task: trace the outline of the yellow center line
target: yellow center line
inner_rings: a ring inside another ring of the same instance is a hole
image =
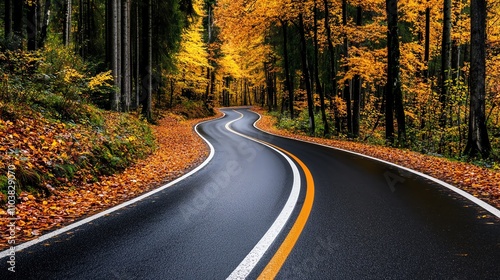
[[[311,212],[314,200],[314,181],[311,173],[305,164],[294,155],[289,152],[278,147],[273,146],[285,153],[296,161],[301,167],[304,172],[306,179],[306,193],[304,203],[297,219],[285,239],[272,258],[257,279],[261,280],[266,279],[274,279],[279,272],[284,263],[291,252],[303,230]]]

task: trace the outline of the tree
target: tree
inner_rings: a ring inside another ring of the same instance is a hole
[[[289,60],[288,43],[288,21],[282,20],[280,20],[281,25],[282,29],[283,39],[283,55],[285,75],[285,82],[286,88],[288,92],[288,101],[290,117],[292,120],[294,117],[294,90],[293,85],[291,80]]]
[[[64,0],[64,9],[63,38],[63,44],[68,47],[71,41],[71,31],[72,11],[72,0]]]
[[[131,70],[132,66],[131,61],[131,47],[130,30],[131,16],[130,12],[131,4],[131,0],[122,0],[122,10],[121,14],[122,18],[121,37],[121,55],[122,59],[121,68],[121,95],[122,105],[121,107],[122,111],[127,112],[130,110],[131,100]]]
[[[115,111],[119,111],[120,107],[120,93],[119,89],[120,83],[120,71],[118,59],[119,53],[118,36],[119,38],[118,15],[118,0],[108,0],[108,4],[107,9],[108,9],[107,18],[107,52],[108,62],[110,66],[114,80],[114,84],[116,88],[110,94],[110,109]]]
[[[19,0],[15,0],[12,2],[13,6],[13,24],[14,42],[15,40],[17,44],[18,42],[17,48],[21,48],[22,46],[23,34],[24,2],[24,1]]]
[[[314,106],[313,99],[313,95],[311,85],[308,62],[307,57],[307,48],[303,15],[301,11],[299,14],[299,27],[298,25],[300,36],[301,54],[302,72],[304,80],[306,87],[307,98],[307,102],[309,118],[309,122],[310,134],[313,135],[315,134]]]
[[[447,100],[449,93],[449,85],[448,85],[451,75],[451,15],[452,9],[451,0],[444,0],[443,9],[443,30],[442,35],[441,58],[441,75],[440,79],[441,89],[440,100],[442,108],[440,119],[440,126],[444,128],[446,121],[446,106]]]
[[[362,90],[361,85],[362,83],[360,74],[356,74],[353,79],[353,102],[352,125],[352,135],[354,138],[358,138],[360,133],[360,112],[361,90]],[[356,24],[358,27],[362,25],[362,7],[358,6],[356,9],[357,13],[356,14]]]
[[[330,134],[329,123],[326,114],[325,98],[323,88],[319,76],[319,58],[318,51],[319,53],[318,32],[318,9],[317,5],[316,0],[314,0],[314,6],[313,10],[314,16],[314,64],[314,69],[316,89],[320,96],[320,103],[322,119],[324,127],[324,134],[325,136]]]
[[[52,0],[46,0],[45,2],[44,11],[43,15],[44,15],[39,38],[39,47],[42,48],[44,47],[46,38],[47,38],[48,30],[50,19],[50,12]]]
[[[398,141],[400,145],[405,145],[406,139],[405,117],[403,105],[400,75],[400,51],[398,25],[398,9],[397,0],[386,0],[386,8],[388,29],[387,38],[388,62],[386,92],[386,138],[389,143],[394,144],[394,110],[396,114],[398,126]]]
[[[484,158],[489,157],[491,150],[486,124],[485,109],[485,90],[486,60],[486,17],[487,13],[486,6],[486,0],[471,0],[471,48],[470,83],[470,111],[468,137],[465,153],[471,157],[475,157],[479,154]]]
[[[13,33],[12,26],[12,4],[11,0],[4,0],[4,6],[5,10],[4,19],[4,34],[6,39],[10,39],[12,36],[12,31]]]
[[[39,0],[35,0],[31,1],[27,1],[26,3],[28,8],[27,11],[27,21],[26,26],[28,41],[28,45],[27,43],[28,50],[32,51],[37,49],[38,47],[38,16]]]
[[[153,57],[152,48],[152,35],[152,0],[148,0],[143,2],[142,13],[142,48],[141,52],[142,60],[141,82],[142,94],[141,98],[142,100],[142,113],[145,118],[149,121],[153,121],[152,108],[152,61]]]
[[[350,79],[346,79],[344,82],[343,96],[346,103],[347,119],[347,125],[348,137],[352,137],[353,128],[352,123],[352,111],[351,104],[352,106],[351,97],[351,89],[350,85],[351,83]],[[342,24],[344,28],[343,41],[343,51],[344,59],[347,60],[349,59],[349,41],[347,32],[348,12],[348,5],[347,0],[342,0]],[[346,74],[349,70],[349,66],[346,62],[344,65],[344,71]]]

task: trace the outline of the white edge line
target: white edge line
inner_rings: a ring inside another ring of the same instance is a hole
[[[226,279],[245,279],[255,267],[283,229],[285,225],[291,216],[299,197],[301,184],[300,174],[296,165],[287,155],[275,148],[267,144],[235,131],[229,127],[234,122],[241,119],[244,115],[239,112],[235,111],[241,115],[240,118],[234,120],[226,124],[226,129],[235,134],[248,139],[262,145],[266,146],[275,151],[286,159],[292,169],[293,175],[293,181],[292,190],[285,205],[276,219],[268,230],[232,273]]]
[[[180,177],[162,186],[123,203],[76,222],[43,235],[36,239],[15,246],[15,252],[17,252],[52,238],[95,220],[119,210],[146,198],[151,196],[168,188],[193,175],[207,165],[212,159],[215,153],[215,149],[210,142],[198,132],[198,126],[204,123],[223,118],[225,114],[224,115],[215,119],[204,121],[197,124],[194,129],[197,134],[206,142],[210,149],[210,153],[206,160],[194,169]],[[0,252],[0,260],[13,252],[10,248]]]
[[[256,124],[262,117],[259,113],[249,110],[251,112],[257,114],[260,118],[252,125],[257,129],[263,132],[274,136],[293,140],[316,145],[332,149],[341,151],[363,157],[386,164],[406,171],[427,179],[432,181],[445,187],[460,195],[474,203],[492,214],[498,218],[500,218],[500,210],[489,204],[458,188],[441,180],[426,174],[394,163],[377,158],[359,153],[340,148],[312,142],[279,135],[268,132],[261,129],[256,126]]]

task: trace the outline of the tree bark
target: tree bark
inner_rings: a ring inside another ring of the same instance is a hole
[[[394,144],[394,110],[395,108],[398,126],[398,140],[399,144],[404,146],[406,142],[406,134],[405,119],[402,96],[400,76],[400,54],[398,28],[398,11],[397,0],[386,0],[386,9],[388,21],[388,70],[386,90],[386,139],[390,144]]]
[[[353,130],[352,121],[352,116],[351,93],[351,89],[350,87],[351,81],[348,80],[344,82],[343,96],[346,103],[347,119],[347,125],[348,137],[352,137]],[[343,46],[344,58],[347,59],[349,58],[349,41],[346,33],[343,36]],[[343,26],[346,27],[347,25],[347,0],[342,0],[342,16]],[[346,73],[350,70],[346,63],[344,67],[344,72]]]
[[[281,24],[283,33],[283,52],[284,56],[285,78],[286,87],[288,92],[288,103],[289,107],[290,117],[292,120],[294,117],[294,92],[293,85],[291,81],[290,72],[289,60],[288,45],[288,22],[283,20],[281,20]]]
[[[122,55],[121,80],[121,89],[122,105],[121,107],[122,111],[127,112],[130,110],[131,96],[131,86],[130,84],[131,76],[130,41],[130,7],[131,3],[130,0],[122,0],[122,14],[121,12],[122,20],[121,36],[122,38],[121,51]]]
[[[35,1],[28,2],[26,3],[27,7],[27,17],[26,28],[28,41],[27,43],[27,47],[29,51],[33,51],[37,49],[38,45],[38,14],[39,0],[35,0]]]
[[[40,33],[39,46],[40,48],[44,48],[46,39],[47,37],[47,32],[50,20],[50,16],[51,0],[46,0],[44,10],[43,16],[44,14],[43,22]]]
[[[143,19],[142,28],[143,39],[142,46],[142,62],[143,60],[141,77],[142,91],[142,114],[147,120],[151,122],[153,121],[152,108],[152,0],[147,0],[144,4],[142,10],[142,21]]]
[[[68,47],[71,41],[71,31],[72,11],[72,1],[70,0],[65,0],[64,7],[64,15],[63,36],[63,44]]]
[[[318,28],[318,12],[316,0],[314,2],[314,61],[314,67],[315,77],[316,89],[320,96],[320,104],[321,110],[322,120],[324,127],[324,136],[330,135],[330,130],[326,113],[325,98],[324,93],[319,76],[319,59]]]
[[[16,48],[21,50],[22,46],[23,34],[23,25],[24,1],[16,0],[12,1],[13,9],[13,28],[14,38],[16,42],[19,42]]]
[[[120,70],[118,66],[118,55],[119,51],[118,47],[118,36],[119,38],[118,29],[118,19],[117,21],[118,13],[117,8],[118,10],[117,2],[120,0],[109,0],[109,22],[108,24],[110,28],[109,42],[110,46],[108,49],[109,52],[110,64],[111,69],[114,80],[115,89],[110,93],[110,109],[116,111],[120,111],[120,85],[119,74]]]
[[[427,81],[429,77],[429,73],[428,66],[429,68],[430,48],[430,7],[426,7],[425,14],[425,31],[424,52],[424,65],[425,63],[424,75],[425,81]],[[427,5],[429,5],[429,0],[427,0]]]
[[[449,93],[449,86],[448,81],[450,80],[451,68],[451,11],[452,9],[451,0],[444,0],[443,7],[443,32],[442,36],[441,57],[441,68],[440,83],[441,91],[440,95],[441,111],[439,123],[442,128],[446,125],[447,116],[446,113],[447,101]]]
[[[332,96],[337,97],[337,75],[336,60],[335,49],[332,42],[331,31],[329,20],[329,7],[328,0],[324,0],[325,17],[324,19],[326,34],[327,35],[328,49],[330,56],[330,79],[332,88],[330,94],[331,107],[332,107],[334,114],[335,128],[338,134],[341,130],[340,123],[340,118],[337,107],[334,103]]]
[[[470,90],[471,94],[468,139],[465,150],[465,154],[471,157],[475,157],[479,154],[484,158],[488,158],[491,152],[491,145],[489,139],[486,125],[485,110],[485,97],[486,53],[486,16],[487,12],[486,7],[486,0],[471,0],[471,53],[470,76]]]
[[[12,4],[11,0],[4,0],[5,11],[4,18],[4,34],[6,39],[10,39],[12,36],[12,31],[13,33],[12,26],[12,15],[13,11],[12,8]]]
[[[309,121],[310,135],[314,135],[315,133],[314,107],[312,90],[311,88],[309,70],[307,59],[307,49],[305,33],[303,17],[302,11],[299,15],[299,28],[301,47],[301,57],[302,69],[304,77],[306,87],[307,99],[308,109]]]
[[[360,118],[361,84],[361,78],[359,74],[355,74],[353,81],[353,106],[352,127],[353,130],[352,133],[353,138],[358,138],[360,133]],[[356,23],[357,27],[362,25],[362,6],[357,7]]]

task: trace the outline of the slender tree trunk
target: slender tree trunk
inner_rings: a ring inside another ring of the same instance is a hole
[[[353,81],[353,114],[352,118],[353,122],[352,124],[353,130],[352,135],[354,138],[358,138],[360,133],[360,115],[361,89],[362,91],[361,84],[361,77],[359,74],[355,74]],[[356,25],[361,27],[362,23],[362,6],[357,7]]]
[[[110,106],[111,110],[118,111],[120,110],[120,89],[119,91],[120,84],[119,75],[118,58],[118,54],[119,50],[118,41],[119,34],[118,33],[117,19],[118,15],[117,8],[118,8],[117,3],[118,0],[107,0],[111,2],[110,3],[110,37],[110,43],[111,45],[109,49],[110,53],[111,65],[112,74],[114,79],[115,90],[110,93]]]
[[[324,3],[325,17],[324,19],[326,34],[327,35],[328,49],[330,56],[330,68],[331,73],[330,75],[331,85],[332,89],[330,94],[331,106],[333,108],[335,125],[335,128],[338,134],[341,129],[340,122],[340,118],[337,107],[332,100],[332,96],[337,96],[337,77],[336,60],[335,49],[332,42],[331,30],[329,22],[329,7],[328,0],[324,0],[323,3]]]
[[[50,16],[51,0],[46,0],[44,8],[44,12],[43,15],[44,15],[40,33],[39,46],[40,48],[44,48],[45,44],[45,41],[47,37],[47,32],[50,20]]]
[[[388,70],[386,90],[386,138],[389,143],[394,144],[394,110],[395,108],[398,125],[398,139],[400,145],[405,145],[406,139],[406,134],[405,119],[402,96],[400,76],[400,54],[398,28],[398,13],[397,0],[386,0],[386,9],[388,21]]]
[[[13,32],[15,37],[15,41],[19,44],[15,47],[19,49],[23,48],[22,47],[23,33],[23,23],[24,5],[24,1],[18,0],[13,0],[12,4],[13,8]]]
[[[486,0],[471,0],[471,49],[470,88],[471,94],[468,139],[464,154],[474,157],[479,154],[484,158],[488,158],[491,152],[491,145],[489,139],[486,125],[485,110],[485,97],[486,57],[486,17],[487,13],[486,6]]]
[[[136,62],[135,69],[135,93],[136,97],[135,102],[135,108],[139,108],[140,104],[140,94],[141,90],[140,83],[140,69],[141,65],[140,58],[140,40],[141,42],[140,35],[140,29],[141,31],[140,24],[140,9],[139,7],[140,3],[136,1],[136,5],[135,7],[136,11],[135,20],[135,28],[136,32],[135,37],[135,60],[136,58],[135,64]]]
[[[429,73],[428,66],[429,68],[430,48],[430,7],[426,7],[425,14],[425,32],[424,53],[424,65],[425,63],[424,75],[425,81],[427,81],[429,77]],[[427,5],[429,5],[429,0],[427,0]]]
[[[441,75],[440,80],[441,92],[440,97],[441,109],[441,113],[439,122],[441,127],[445,127],[447,118],[446,111],[448,95],[449,95],[449,86],[448,81],[450,80],[451,70],[451,11],[452,9],[451,0],[444,0],[443,9],[443,27],[441,57],[442,61],[441,62]]]
[[[121,13],[123,25],[121,31],[122,43],[121,47],[122,59],[122,66],[121,70],[122,72],[121,87],[122,111],[127,112],[130,110],[131,92],[131,86],[130,84],[131,76],[130,41],[130,7],[131,3],[130,0],[123,0],[122,3],[122,13]]]
[[[349,80],[345,82],[343,92],[343,96],[346,103],[347,119],[347,123],[348,137],[352,137],[353,128],[352,123],[352,119],[351,90],[350,86],[351,82]],[[347,59],[349,58],[349,42],[346,33],[343,36],[343,46],[344,58]],[[346,27],[347,25],[347,0],[342,0],[342,16],[343,26]],[[346,64],[344,67],[344,71],[346,74],[349,70],[349,68]]]
[[[27,17],[26,28],[28,40],[27,47],[29,51],[33,51],[37,49],[38,45],[38,13],[39,1],[37,0],[35,1],[27,2]]]
[[[319,59],[318,28],[318,12],[316,0],[314,2],[314,61],[315,59],[314,66],[315,77],[316,89],[320,96],[320,104],[322,117],[322,121],[324,126],[324,136],[328,135],[330,134],[330,130],[326,113],[326,109],[324,91],[321,85],[321,82],[319,76]]]
[[[288,97],[289,101],[288,105],[289,105],[290,118],[293,119],[294,117],[294,92],[293,85],[291,81],[290,72],[289,60],[288,45],[288,22],[286,21],[281,20],[281,24],[283,33],[283,46],[284,60],[285,74],[285,78],[286,88],[288,92]]]
[[[11,0],[4,0],[5,13],[4,16],[4,34],[6,39],[10,39],[12,36],[13,31],[12,28],[12,15],[13,11],[12,8],[12,4]]]
[[[143,41],[142,46],[142,59],[143,63],[141,76],[142,86],[142,113],[148,121],[153,121],[152,110],[152,0],[146,0],[143,6],[142,13],[142,18],[143,22],[142,27]]]
[[[312,87],[311,89],[309,70],[307,59],[307,50],[305,32],[302,11],[299,15],[299,29],[301,45],[301,57],[302,67],[306,88],[309,119],[310,134],[313,135],[315,134],[314,105],[313,100]]]
[[[71,31],[72,11],[72,1],[70,0],[65,0],[64,7],[64,15],[65,15],[64,19],[63,34],[63,44],[68,47],[71,41]]]

